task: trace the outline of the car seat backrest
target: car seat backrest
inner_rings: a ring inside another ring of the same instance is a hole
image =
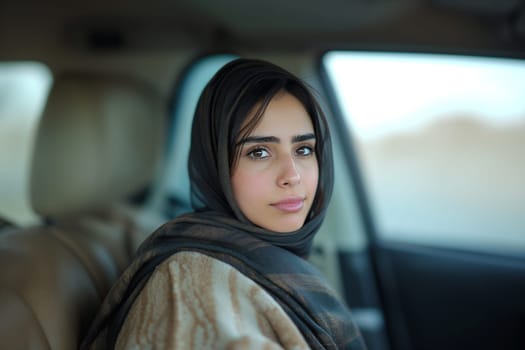
[[[49,216],[100,207],[124,197],[146,185],[151,179],[163,140],[158,100],[152,91],[122,79],[101,79],[97,77],[79,75],[59,78],[50,95],[39,129],[36,142],[31,181],[31,201],[36,212],[42,215]]]
[[[44,349],[63,350],[76,348],[108,290],[129,262],[134,248],[132,240],[137,234],[133,219],[114,209],[125,203],[126,198],[145,188],[152,181],[163,144],[164,117],[161,111],[161,97],[138,82],[120,78],[79,74],[68,74],[57,77],[38,128],[31,173],[31,201],[35,212],[45,219],[46,224],[20,228],[5,225],[0,234],[0,349]]]

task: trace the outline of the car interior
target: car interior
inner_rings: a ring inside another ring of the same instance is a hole
[[[237,57],[259,58],[276,63],[305,80],[318,96],[332,128],[335,170],[335,189],[326,220],[317,235],[311,259],[349,306],[369,350],[466,349],[525,349],[525,46],[525,0],[381,0],[275,1],[203,0],[97,1],[74,4],[62,1],[4,0],[0,5],[0,349],[77,349],[106,294],[131,260],[140,243],[162,223],[191,210],[187,158],[193,110],[204,85],[221,66]],[[459,111],[449,106],[463,98]]]

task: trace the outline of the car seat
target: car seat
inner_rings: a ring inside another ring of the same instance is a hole
[[[0,233],[0,349],[40,349],[67,350],[77,348],[80,341],[108,290],[129,262],[135,248],[147,232],[141,231],[129,209],[125,211],[129,197],[141,192],[152,182],[164,142],[163,132],[165,119],[159,94],[141,83],[130,79],[90,74],[64,73],[56,78],[38,128],[31,169],[30,191],[32,207],[44,223],[30,227],[2,226]]]

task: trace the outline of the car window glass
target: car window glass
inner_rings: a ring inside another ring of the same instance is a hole
[[[354,144],[379,237],[383,239],[446,245],[463,248],[516,250],[525,252],[525,185],[525,61],[516,59],[427,54],[378,53],[363,52],[329,52],[323,60]]]
[[[35,220],[29,201],[29,183],[31,159],[37,125],[46,101],[52,81],[52,75],[49,69],[43,64],[34,62],[0,62],[0,216],[20,224],[29,223]]]

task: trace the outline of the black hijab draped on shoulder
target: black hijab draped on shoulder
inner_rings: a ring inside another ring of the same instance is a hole
[[[364,349],[363,342],[347,308],[342,304],[317,271],[305,259],[308,255],[315,235],[323,221],[333,186],[333,169],[330,138],[326,120],[317,102],[303,82],[286,70],[265,61],[249,59],[237,59],[224,66],[207,84],[200,97],[194,117],[188,166],[190,175],[193,212],[180,216],[157,229],[139,248],[132,263],[113,287],[104,302],[81,348],[112,349],[129,310],[156,266],[179,251],[197,251],[230,264],[265,289],[281,306],[301,332],[312,349]],[[311,118],[316,138],[316,152],[319,168],[319,177],[316,195],[304,225],[296,231],[288,233],[276,233],[254,225],[242,214],[234,199],[230,176],[238,158],[237,140],[247,136],[256,126],[271,99],[282,92],[292,94],[302,103]]]

